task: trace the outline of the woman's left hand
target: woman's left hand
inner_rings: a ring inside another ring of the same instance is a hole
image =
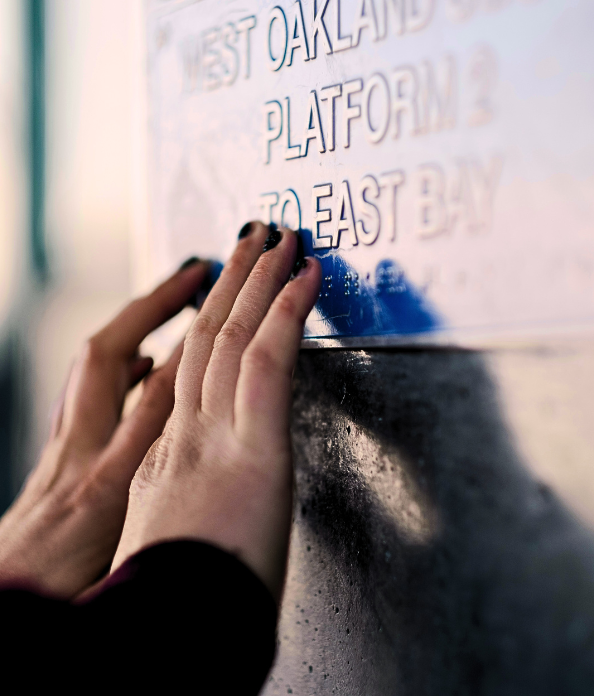
[[[164,366],[151,372],[152,359],[138,356],[139,345],[148,334],[181,310],[200,286],[206,274],[206,264],[196,262],[178,272],[149,295],[131,303],[108,325],[88,341],[74,367],[53,420],[51,435],[44,451],[23,492],[0,522],[0,584],[22,586],[65,598],[72,598],[91,585],[110,565],[120,537],[125,517],[131,480],[150,447],[160,435],[173,406],[175,376],[182,349],[180,345]],[[144,377],[144,390],[141,400],[130,416],[120,419],[127,392]]]

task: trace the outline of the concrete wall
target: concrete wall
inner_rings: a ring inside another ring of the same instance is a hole
[[[588,525],[593,522],[594,442],[591,425],[594,400],[594,343],[565,340],[538,346],[507,348],[482,353],[459,350],[361,351],[310,351],[302,354],[296,377],[296,398],[293,424],[297,489],[290,567],[279,634],[279,658],[263,693],[375,695],[586,694],[594,693],[594,539]]]

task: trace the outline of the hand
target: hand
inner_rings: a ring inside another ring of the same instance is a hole
[[[197,263],[177,273],[148,296],[133,302],[107,326],[88,341],[73,369],[53,420],[51,435],[39,462],[21,495],[0,522],[0,582],[23,585],[64,598],[71,598],[89,586],[112,562],[125,518],[130,482],[151,445],[160,435],[173,406],[175,374],[181,354],[181,345],[162,368],[152,371],[152,359],[138,356],[138,346],[149,333],[182,309],[199,287],[206,273],[206,265]],[[143,396],[130,416],[121,421],[121,412],[127,391],[145,377]]]
[[[268,252],[261,251],[270,229],[260,224],[252,224],[251,233],[241,240],[186,337],[175,389],[175,407],[162,435],[153,446],[133,479],[125,524],[112,569],[144,547],[167,540],[185,538],[204,540],[236,555],[261,578],[278,600],[282,591],[292,511],[292,484],[291,447],[289,430],[292,375],[299,349],[304,323],[317,298],[321,282],[320,264],[311,257],[293,280],[287,283],[296,258],[297,236],[288,230],[272,232],[267,241]]]

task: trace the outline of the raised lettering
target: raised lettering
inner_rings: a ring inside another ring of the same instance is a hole
[[[320,199],[332,196],[332,184],[321,184],[313,187],[312,196],[312,215],[313,225],[312,236],[313,248],[319,249],[322,248],[332,248],[332,235],[320,235],[320,225],[331,221],[332,215],[330,209],[320,209]]]
[[[349,98],[354,94],[361,92],[363,88],[363,81],[360,79],[356,79],[344,83],[343,88],[344,105],[343,110],[343,144],[345,148],[350,148],[350,124],[352,120],[357,119],[361,117],[361,106],[357,104],[352,105]]]
[[[410,129],[412,134],[418,133],[419,123],[418,94],[419,89],[417,73],[414,67],[403,67],[395,71],[392,76],[393,96],[392,106],[394,129],[394,138],[398,138],[402,135],[403,129],[403,116],[407,113],[410,123]]]
[[[336,142],[336,105],[335,100],[342,95],[342,86],[339,84],[323,88],[320,92],[320,101],[328,101],[328,117],[327,121],[328,125],[327,132],[327,146],[329,151],[334,151]]]
[[[422,86],[419,93],[420,111],[419,121],[423,124],[418,127],[420,133],[433,132],[454,127],[456,120],[457,92],[457,77],[456,64],[453,57],[449,56],[435,68],[427,61],[421,67],[423,77],[420,81]]]
[[[270,11],[268,30],[268,52],[270,60],[270,68],[274,71],[278,71],[282,66],[285,60],[289,39],[287,20],[284,12],[281,7],[277,6]],[[276,23],[280,31],[280,49],[276,55],[274,54],[273,43],[273,30]]]
[[[239,70],[239,55],[235,45],[238,39],[238,34],[234,24],[228,23],[223,27],[222,31],[223,49],[222,47],[223,61],[223,70],[222,83],[227,86],[232,84],[236,80]]]
[[[303,51],[303,56],[305,61],[309,61],[310,57],[308,44],[304,21],[302,8],[300,0],[296,0],[293,6],[293,13],[290,25],[288,48],[288,56],[287,65],[292,65],[294,51],[299,48]]]
[[[259,198],[259,206],[262,211],[262,222],[269,225],[272,221],[272,210],[277,205],[279,198],[278,193],[274,192],[261,194]]]
[[[386,227],[391,231],[390,241],[395,242],[397,238],[397,190],[405,182],[405,174],[400,170],[390,172],[380,175],[379,183],[381,188],[386,190],[387,194],[387,200],[384,217],[387,222]]]
[[[342,180],[336,204],[334,219],[334,226],[332,238],[332,247],[339,248],[341,237],[343,232],[347,232],[351,245],[356,246],[358,242],[354,216],[353,207],[349,184],[347,180]]]
[[[415,226],[417,234],[423,237],[434,236],[443,232],[447,229],[447,212],[444,199],[445,181],[445,176],[440,167],[431,164],[420,166],[418,173],[418,181],[417,196],[415,204]]]
[[[266,164],[270,163],[271,155],[271,143],[279,138],[282,132],[283,124],[283,117],[281,104],[277,101],[270,101],[265,104],[263,108],[264,124],[264,161]]]
[[[356,227],[358,238],[361,242],[367,245],[373,244],[376,240],[380,232],[381,222],[380,211],[378,207],[372,200],[378,201],[380,194],[380,187],[374,176],[366,175],[360,182],[357,192],[357,209],[361,217],[356,221]]]
[[[352,35],[341,36],[341,0],[334,0],[335,12],[335,21],[333,43],[333,48],[334,52],[338,52],[350,49],[352,45]]]
[[[326,54],[332,54],[333,52],[332,46],[326,25],[324,21],[324,15],[328,6],[329,0],[319,0],[320,4],[318,7],[318,0],[314,0],[313,6],[314,18],[313,16],[312,36],[311,56],[314,60],[317,56],[317,39],[319,35],[321,37],[324,48]]]
[[[245,35],[245,39],[244,46],[245,50],[243,63],[244,67],[244,76],[247,80],[250,76],[251,70],[251,48],[250,31],[256,27],[256,16],[249,16],[237,22],[237,32],[241,35]]]
[[[203,34],[203,85],[205,90],[213,90],[217,88],[221,85],[221,78],[213,69],[220,64],[220,52],[215,48],[215,44],[220,40],[220,32],[218,28],[213,28]]]
[[[316,92],[314,90],[310,92],[308,99],[308,106],[306,122],[301,149],[301,156],[306,158],[308,151],[309,141],[313,139],[317,140],[318,151],[321,153],[325,152],[325,147],[320,114]]]
[[[287,189],[280,197],[278,201],[278,206],[280,210],[280,224],[283,226],[288,227],[294,230],[300,230],[302,225],[301,216],[301,209],[298,197],[293,189]]]
[[[290,97],[285,97],[285,105],[283,111],[283,130],[285,134],[285,143],[284,160],[290,160],[301,157],[301,149],[300,145],[291,145],[291,138]]]
[[[368,141],[372,143],[378,143],[384,138],[389,127],[391,115],[391,109],[390,90],[386,78],[378,73],[367,80],[363,94],[362,102],[364,113],[364,119],[365,134]],[[375,90],[379,98],[379,105],[375,111],[379,113],[379,121],[376,128],[372,122],[372,98]]]
[[[370,29],[372,40],[376,41],[380,38],[374,0],[358,0],[358,7],[356,12],[355,21],[353,28],[353,37],[352,46],[358,46],[359,44],[361,33],[364,29]]]

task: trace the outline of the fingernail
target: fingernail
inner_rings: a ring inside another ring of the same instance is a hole
[[[291,277],[293,278],[297,276],[300,272],[301,271],[307,267],[307,259],[303,257],[297,260],[292,270]]]
[[[188,305],[198,308],[204,301],[214,286],[220,275],[224,265],[218,261],[208,261],[207,266],[206,275],[198,292],[189,300]]]
[[[308,262],[307,258],[303,258],[298,260],[295,265],[291,277],[291,281],[298,277],[305,274],[308,267]]]
[[[268,236],[263,247],[263,253],[271,250],[276,247],[282,238],[282,234],[277,230],[272,230]]]
[[[195,265],[200,262],[199,258],[195,256],[192,256],[185,261],[181,264],[178,270],[178,272],[183,271]]]
[[[241,229],[238,236],[238,240],[244,239],[246,237],[252,232],[253,227],[251,222],[247,222]]]

